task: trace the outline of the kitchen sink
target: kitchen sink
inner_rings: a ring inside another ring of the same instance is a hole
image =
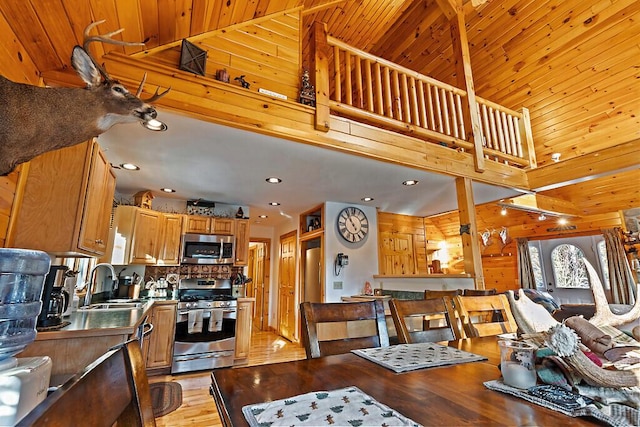
[[[92,310],[90,311],[103,310],[127,310],[141,308],[145,304],[142,302],[105,302],[103,303],[97,303],[81,307],[77,309],[80,311],[85,311]]]

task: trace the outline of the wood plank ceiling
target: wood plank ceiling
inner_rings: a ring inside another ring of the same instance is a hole
[[[530,109],[538,165],[551,164],[551,153],[560,153],[562,161],[630,142],[640,146],[640,2],[636,0],[490,0],[476,7],[466,0],[464,6],[475,87],[480,96],[514,109],[524,106]],[[256,0],[250,1],[216,0],[0,0],[0,47],[3,57],[0,73],[14,80],[35,84],[39,73],[70,68],[69,54],[72,46],[82,41],[82,29],[91,21],[107,19],[100,31],[125,28],[123,39],[144,41],[149,48],[292,8],[301,8],[304,18],[302,31],[307,31],[315,20],[326,22],[330,34],[356,47],[451,84],[456,82],[448,23],[435,0]],[[573,201],[588,214],[612,210],[612,196],[618,197],[618,209],[638,205],[637,189],[640,182],[640,170],[636,169],[597,179],[573,189],[550,190],[546,193]],[[108,51],[115,49],[131,54],[141,49],[106,45],[96,47]]]

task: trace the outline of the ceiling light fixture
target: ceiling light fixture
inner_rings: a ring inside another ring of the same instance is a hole
[[[140,167],[134,164],[130,163],[124,163],[120,164],[120,167],[126,170],[136,171],[141,169],[140,168]]]
[[[418,184],[419,181],[417,180],[407,180],[403,182],[403,185],[408,186],[412,186]]]
[[[502,216],[506,216],[507,214],[507,209],[504,207],[503,206],[500,212],[500,213]]]
[[[264,215],[259,215],[259,218],[266,219],[268,218],[268,216],[263,214]]]
[[[372,197],[363,197],[361,200],[364,202],[369,202],[374,200],[374,198]]]
[[[559,218],[558,220],[558,224],[561,225],[566,225],[568,224],[568,220],[565,218]]]
[[[154,131],[165,131],[168,129],[167,125],[160,121],[155,119],[151,119],[151,120],[145,122],[141,122],[141,125],[147,129]]]
[[[551,156],[552,161],[557,162],[560,160],[561,154],[562,153],[553,153]]]
[[[275,177],[270,177],[266,179],[266,182],[275,184],[280,183],[283,181],[279,178]]]
[[[169,188],[161,188],[160,190],[166,193],[172,193],[176,192],[176,190]]]
[[[281,204],[278,202],[270,202],[269,205],[272,206],[278,206]]]
[[[538,216],[538,220],[541,221],[542,221],[546,220],[546,216],[545,214],[541,214]]]

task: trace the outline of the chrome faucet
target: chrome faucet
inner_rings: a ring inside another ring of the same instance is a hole
[[[92,289],[94,285],[95,271],[100,267],[104,267],[109,269],[111,273],[112,280],[115,280],[117,276],[116,275],[114,268],[111,264],[107,263],[99,263],[92,269],[89,275],[89,280],[87,286],[87,290],[84,301],[84,306],[89,306],[91,303],[92,293]]]

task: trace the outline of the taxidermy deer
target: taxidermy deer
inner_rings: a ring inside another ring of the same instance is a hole
[[[159,94],[157,89],[152,97],[144,101],[140,97],[146,78],[145,74],[135,96],[116,80],[110,78],[104,69],[90,56],[88,47],[90,42],[97,41],[125,46],[142,45],[144,43],[125,42],[111,39],[113,35],[120,33],[122,29],[103,35],[89,36],[89,31],[105,21],[99,21],[86,26],[83,47],[75,46],[72,55],[72,65],[87,86],[83,88],[46,88],[17,83],[0,76],[0,175],[5,175],[12,171],[17,164],[30,160],[40,154],[86,141],[104,132],[115,124],[139,121],[145,123],[157,116],[156,110],[149,104],[165,95],[169,89]]]

